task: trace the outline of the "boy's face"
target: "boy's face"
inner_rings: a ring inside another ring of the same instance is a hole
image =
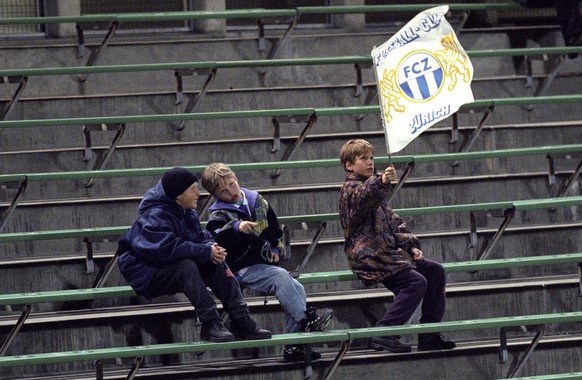
[[[241,191],[236,176],[230,176],[222,179],[214,194],[215,197],[224,202],[230,203],[234,203],[242,198]]]
[[[187,189],[175,199],[178,204],[185,209],[195,209],[197,206],[197,201],[200,195],[200,192],[198,188],[198,182],[195,182]]]
[[[374,174],[374,157],[372,153],[365,153],[356,157],[353,162],[346,162],[346,169],[362,177],[367,178]]]

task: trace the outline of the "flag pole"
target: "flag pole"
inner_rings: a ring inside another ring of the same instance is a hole
[[[389,166],[393,166],[392,161],[392,156],[390,152],[388,137],[386,132],[385,135],[386,146],[389,162]],[[382,114],[382,119],[383,117],[383,112]]]
[[[381,117],[382,127],[384,131],[386,150],[388,155],[389,161],[389,165],[392,166],[392,159],[390,151],[390,147],[386,125],[383,106],[379,86],[379,82],[377,70],[375,68],[372,70],[375,78],[377,97],[379,102]],[[373,49],[377,49],[375,45]],[[374,59],[373,55],[372,57],[373,61]]]

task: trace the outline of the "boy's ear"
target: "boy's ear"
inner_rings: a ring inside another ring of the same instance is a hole
[[[353,163],[350,161],[346,161],[344,169],[348,172],[352,172],[353,170]]]

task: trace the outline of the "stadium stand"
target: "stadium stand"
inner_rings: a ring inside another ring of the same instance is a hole
[[[307,345],[312,344],[342,342],[342,346],[332,365],[326,372],[323,378],[328,379],[333,375],[335,370],[340,363],[352,340],[380,336],[386,336],[451,331],[499,328],[503,329],[513,327],[578,322],[582,321],[582,312],[577,312],[556,314],[517,316],[475,320],[447,322],[391,327],[374,327],[361,329],[339,330],[331,330],[327,332],[285,334],[275,335],[270,340],[239,341],[223,343],[194,342],[147,346],[97,349],[89,349],[80,351],[33,354],[12,357],[8,356],[0,357],[0,366],[22,366],[39,365],[86,360],[97,361],[105,359],[113,359],[127,357],[138,357],[130,372],[130,376],[139,368],[141,356],[189,352],[206,352],[216,350],[224,350],[278,346],[289,344],[300,344]]]
[[[103,265],[70,289],[44,293],[88,272],[85,247],[114,241],[126,227],[99,227],[123,224],[122,219],[101,219],[99,211],[107,207],[127,216],[138,203],[141,190],[164,170],[188,157],[195,170],[218,158],[231,164],[253,186],[277,193],[276,181],[287,189],[273,199],[286,223],[334,222],[333,193],[337,178],[337,142],[355,136],[371,136],[378,147],[383,143],[371,86],[360,79],[361,48],[343,62],[327,62],[330,50],[351,39],[366,52],[373,42],[386,39],[386,29],[372,37],[357,33],[322,33],[296,27],[311,16],[357,15],[368,18],[422,10],[433,4],[397,4],[388,6],[326,7],[299,7],[291,9],[149,14],[131,13],[65,17],[1,18],[0,25],[80,23],[76,43],[52,44],[48,41],[19,49],[11,43],[1,47],[11,58],[0,71],[15,75],[4,82],[21,87],[3,98],[9,99],[1,125],[3,173],[0,177],[6,211],[0,223],[0,241],[4,249],[1,266],[7,275],[4,290],[30,286],[41,305],[53,296],[66,307],[60,310],[31,314],[29,330],[26,323],[6,354],[2,376],[81,376],[79,371],[95,367],[94,377],[102,376],[103,360],[115,360],[114,368],[122,368],[119,378],[129,377],[120,358],[209,350],[201,364],[208,377],[235,378],[242,367],[258,376],[300,378],[343,376],[366,378],[385,370],[406,371],[415,378],[498,378],[510,375],[568,372],[579,369],[578,311],[579,276],[541,259],[543,253],[579,252],[578,193],[577,143],[580,129],[578,69],[564,54],[578,52],[579,48],[553,47],[505,49],[503,36],[524,35],[519,27],[481,28],[468,34],[460,21],[463,36],[481,70],[489,74],[474,81],[478,101],[453,120],[453,128],[437,128],[400,156],[378,158],[378,164],[417,165],[408,187],[397,194],[395,203],[427,243],[422,245],[450,268],[453,284],[466,290],[450,297],[450,322],[431,331],[456,331],[464,344],[496,335],[478,329],[548,324],[549,338],[535,349],[539,359],[496,363],[499,352],[528,352],[538,338],[521,346],[503,345],[503,338],[491,344],[493,355],[483,341],[445,355],[376,356],[362,351],[334,359],[338,344],[379,334],[414,333],[432,327],[413,325],[394,332],[369,329],[370,315],[360,317],[366,301],[375,315],[385,302],[375,288],[348,298],[336,286],[353,280],[345,269],[337,226],[326,230],[332,237],[329,242],[319,242],[317,254],[310,261],[310,272],[299,277],[312,291],[330,286],[339,301],[321,301],[318,306],[334,308],[340,317],[331,333],[320,336],[277,336],[273,341],[253,343],[270,354],[287,339],[322,344],[329,355],[320,363],[290,367],[260,359],[238,368],[231,350],[252,346],[240,341],[233,346],[160,342],[151,331],[144,332],[143,343],[124,342],[132,317],[110,317],[120,309],[116,305],[92,321],[83,317],[63,328],[69,306],[92,314],[95,304],[64,305],[69,301],[95,301],[93,293],[116,287],[87,291],[102,272]],[[241,32],[242,38],[153,38],[139,47],[141,37],[123,35],[120,27],[133,23],[149,23],[164,18],[186,20],[235,19],[260,17],[258,34]],[[143,317],[143,325],[158,321],[150,315],[162,315],[175,341],[191,342],[196,329],[188,324],[193,318],[176,317],[175,302],[165,310],[162,304],[125,309]],[[307,125],[315,113],[321,134],[309,134],[298,152],[308,160],[294,162],[275,152],[293,148],[302,139],[291,135],[285,123],[292,119]],[[524,11],[514,2],[451,5],[451,9],[500,16]],[[213,92],[203,85],[197,93],[184,94],[179,78],[190,75],[191,63],[203,64],[199,72],[220,89]],[[83,66],[70,66],[73,49],[84,62],[85,39],[91,35],[89,23],[110,23],[108,35],[96,34],[95,51]],[[491,245],[502,231],[506,234],[492,253],[507,259],[487,259],[471,264],[462,260],[487,251],[469,238],[478,230],[483,248]],[[320,198],[333,198],[316,210],[303,210],[295,201],[325,188]],[[555,26],[542,25],[538,30],[527,29],[535,43],[554,45]],[[276,311],[256,299],[252,307],[266,324],[277,326]],[[262,17],[291,18],[273,37],[266,37]],[[7,303],[0,330],[5,334],[20,311]],[[554,67],[537,76],[529,69],[537,63],[575,69],[561,76]],[[96,129],[125,134],[126,146],[112,142]],[[159,79],[174,61],[185,65],[177,77]],[[514,54],[524,57],[527,74],[515,76]],[[294,256],[300,260],[311,236],[304,242],[294,236]],[[288,74],[296,87],[275,85],[261,90],[256,81],[286,83]],[[147,368],[158,367],[160,379],[172,376],[149,357]],[[502,227],[489,229],[487,220],[505,216]],[[535,275],[527,285],[513,281],[515,272],[526,277]],[[231,138],[231,145],[203,144],[226,137]],[[567,358],[567,365],[556,369],[554,357]],[[182,128],[181,120],[191,117],[195,128]],[[184,361],[194,367],[198,356],[186,356]],[[118,330],[102,327],[123,319]],[[265,137],[264,125],[275,128],[274,135]],[[443,211],[462,215],[462,219],[444,217]],[[68,266],[59,256],[68,260],[87,265]],[[513,230],[504,227],[511,219],[518,226]],[[66,299],[76,292],[87,299]],[[19,276],[28,269],[36,279]],[[130,378],[143,363],[136,360]],[[315,90],[320,78],[328,87]],[[46,47],[52,51],[39,60],[40,54]],[[181,95],[188,95],[190,104],[185,106]],[[196,114],[188,114],[196,100]],[[304,58],[278,59],[274,55]],[[271,42],[271,51],[260,50]],[[542,61],[529,61],[533,54]],[[213,119],[221,114],[229,120]],[[488,285],[486,278],[499,280]]]

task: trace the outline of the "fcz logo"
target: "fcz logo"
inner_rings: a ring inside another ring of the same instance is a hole
[[[423,102],[429,100],[438,94],[443,85],[443,69],[440,63],[431,53],[424,51],[415,51],[404,58],[397,69],[397,83],[403,95],[413,101],[419,101]]]

